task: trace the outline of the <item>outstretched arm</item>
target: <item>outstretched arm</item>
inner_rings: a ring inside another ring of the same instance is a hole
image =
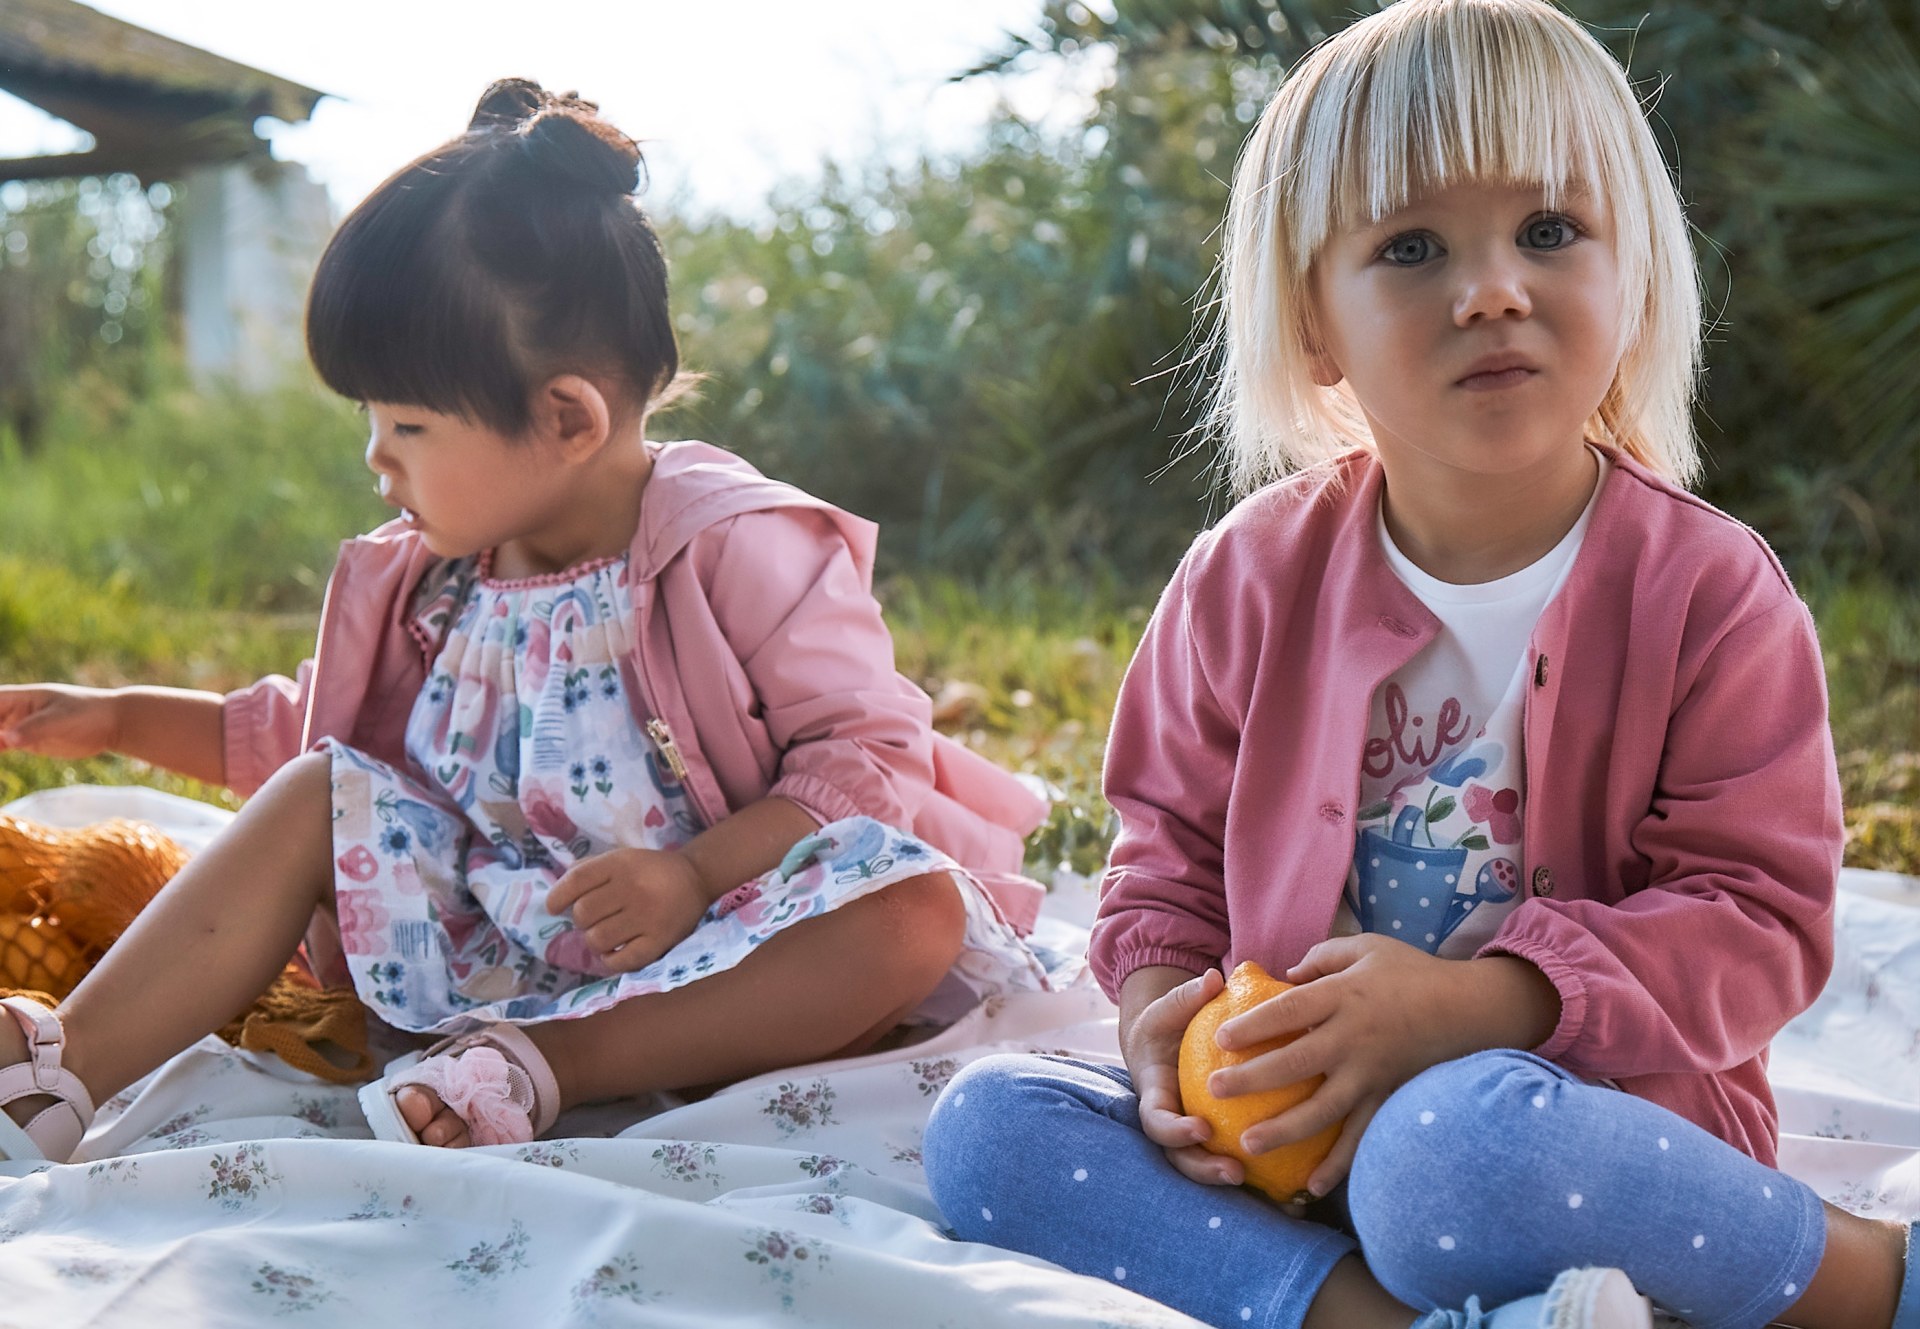
[[[111,750],[208,783],[222,784],[225,780],[221,695],[209,692],[155,687],[100,689],[48,684],[0,687],[0,751],[19,750],[55,758],[80,759]]]

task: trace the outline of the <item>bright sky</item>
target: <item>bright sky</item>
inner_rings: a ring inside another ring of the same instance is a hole
[[[555,90],[578,89],[624,130],[649,142],[650,198],[747,212],[781,179],[811,175],[825,156],[855,163],[880,150],[899,157],[964,149],[1003,97],[1023,114],[1068,122],[1082,113],[1097,68],[1057,63],[1007,78],[944,82],[1002,44],[1004,32],[1032,29],[1040,0],[680,0],[330,0],[324,7],[279,0],[90,0],[95,9],[331,94],[304,126],[269,126],[276,156],[304,163],[344,210],[405,161],[462,129],[481,90],[494,77],[524,74]],[[68,129],[0,93],[0,157],[75,146]]]

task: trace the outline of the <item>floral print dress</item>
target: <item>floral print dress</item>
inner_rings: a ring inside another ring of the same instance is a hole
[[[482,1020],[529,1022],[589,1015],[633,996],[670,990],[732,967],[781,930],[907,878],[944,869],[959,883],[969,921],[962,956],[922,1014],[947,1020],[989,993],[1047,988],[1044,969],[964,870],[939,851],[899,829],[862,816],[828,824],[796,845],[779,867],[731,892],[710,908],[692,934],[653,963],[626,975],[604,971],[568,918],[546,910],[547,894],[573,864],[616,848],[676,849],[704,829],[687,791],[649,732],[632,663],[633,611],[624,555],[544,578],[494,580],[485,555],[438,564],[420,584],[411,622],[417,636],[437,648],[405,734],[412,769],[401,770],[330,739],[335,881],[342,959],[361,1000],[386,1022],[404,1030],[443,1032]]]

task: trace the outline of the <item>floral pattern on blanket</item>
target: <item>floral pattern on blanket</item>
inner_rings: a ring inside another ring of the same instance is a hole
[[[1078,1056],[1111,1056],[1112,1007],[1084,984],[995,1000],[933,1038],[895,1051],[772,1074],[688,1104],[659,1099],[570,1112],[551,1139],[489,1149],[443,1151],[370,1142],[349,1090],[321,1084],[209,1038],[104,1106],[81,1163],[30,1173],[27,1164],[1,1165],[0,1273],[26,1322],[365,1325],[404,1303],[423,1324],[500,1325],[552,1322],[557,1307],[575,1325],[647,1324],[668,1313],[691,1321],[849,1325],[892,1323],[881,1307],[924,1304],[953,1325],[1190,1327],[1194,1322],[1148,1301],[1020,1257],[948,1241],[924,1187],[918,1147],[933,1094],[964,1064],[989,1050],[1070,1047]],[[995,1265],[990,1279],[969,1276],[983,1259]]]
[[[934,1096],[959,1069],[987,1053],[1031,1050],[1115,1060],[1113,1008],[1065,963],[1051,969],[1058,990],[995,996],[944,1032],[883,1054],[787,1069],[687,1103],[667,1099],[576,1108],[545,1141],[447,1152],[371,1142],[351,1090],[322,1083],[207,1038],[131,1089],[107,1100],[76,1164],[0,1163],[0,1278],[8,1321],[33,1324],[359,1327],[404,1316],[420,1325],[750,1323],[892,1328],[908,1306],[938,1327],[1191,1329],[1194,1322],[1123,1289],[1001,1251],[948,1240],[923,1183],[921,1135]],[[1773,1071],[1787,1131],[1782,1163],[1844,1206],[1879,1215],[1920,1217],[1920,1105],[1912,1101],[1913,1036],[1920,1023],[1920,916],[1909,907],[1843,894],[1834,984],[1776,1044]],[[1077,940],[1058,920],[1044,920],[1036,951],[1068,956]]]

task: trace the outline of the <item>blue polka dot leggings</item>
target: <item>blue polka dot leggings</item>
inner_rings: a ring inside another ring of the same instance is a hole
[[[1212,1325],[1296,1329],[1336,1261],[1357,1249],[1387,1291],[1414,1309],[1459,1308],[1475,1293],[1488,1308],[1543,1291],[1564,1267],[1618,1266],[1658,1305],[1701,1329],[1758,1329],[1792,1304],[1820,1262],[1825,1242],[1824,1208],[1810,1187],[1756,1161],[1666,1109],[1619,1091],[1590,1084],[1529,1053],[1494,1050],[1433,1067],[1396,1091],[1369,1125],[1347,1183],[1296,1220],[1250,1190],[1202,1185],[1185,1179],[1138,1129],[1138,1101],[1125,1070],[1053,1057],[997,1055],[969,1065],[944,1091],[932,1112],[923,1147],[931,1195],[960,1238],[1018,1250],[1125,1286]]]

